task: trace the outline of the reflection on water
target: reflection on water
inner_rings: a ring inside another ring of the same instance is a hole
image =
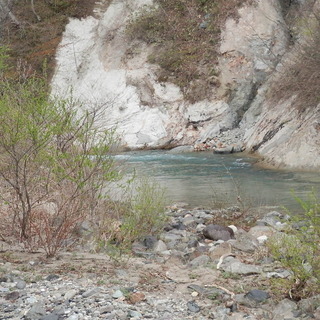
[[[320,191],[320,173],[306,173],[264,169],[254,165],[255,160],[243,154],[229,155],[216,155],[211,152],[189,153],[174,154],[166,151],[140,151],[121,154],[115,157],[119,160],[125,160],[129,165],[129,170],[135,169],[138,173],[142,173],[153,177],[167,189],[168,202],[186,202],[191,206],[212,206],[222,202],[235,204],[238,196],[252,203],[253,207],[261,205],[295,207],[295,202],[292,196],[292,189],[298,197],[305,198],[307,194],[313,188]]]

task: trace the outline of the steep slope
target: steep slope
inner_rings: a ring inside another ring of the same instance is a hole
[[[316,108],[303,111],[292,108],[291,98],[278,104],[267,95],[268,89],[279,77],[275,76],[284,55],[288,61],[288,52],[290,48],[290,33],[283,15],[289,2],[276,0],[268,1],[259,0],[246,2],[235,14],[226,19],[220,35],[221,40],[216,61],[212,63],[218,71],[214,76],[215,84],[210,89],[210,93],[193,99],[186,98],[185,90],[174,81],[174,70],[168,77],[159,79],[160,65],[154,64],[154,59],[149,59],[161,48],[161,44],[149,43],[128,36],[127,27],[140,9],[152,5],[152,0],[126,1],[115,0],[101,5],[94,15],[80,20],[72,18],[66,28],[56,56],[57,65],[52,82],[52,94],[65,97],[71,95],[86,106],[106,106],[103,122],[104,127],[115,127],[122,139],[121,145],[126,148],[150,148],[171,147],[187,144],[196,144],[217,139],[231,131],[229,142],[236,142],[244,137],[247,150],[257,152],[275,165],[314,169],[320,165],[316,147],[318,143],[318,112]],[[204,28],[203,16],[198,29]],[[234,128],[237,134],[231,134]]]

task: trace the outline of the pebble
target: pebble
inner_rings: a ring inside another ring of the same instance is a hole
[[[253,315],[260,310],[260,305],[271,306],[268,292],[249,288],[247,294],[236,294],[232,297],[229,291],[234,291],[231,283],[225,285],[225,289],[218,286],[221,271],[216,269],[209,256],[214,250],[218,257],[226,251],[217,252],[218,248],[225,246],[229,249],[229,243],[233,244],[235,240],[229,240],[228,245],[222,240],[203,240],[202,231],[213,215],[211,211],[201,209],[187,210],[182,209],[171,212],[170,231],[160,234],[160,240],[152,236],[147,237],[139,250],[144,248],[149,255],[139,259],[139,264],[128,264],[114,269],[114,282],[107,280],[107,273],[100,284],[94,273],[77,275],[66,273],[58,275],[41,270],[41,278],[34,282],[25,281],[24,271],[17,276],[12,275],[13,270],[0,277],[0,319],[51,320],[67,319],[72,320],[125,320],[132,319],[171,320],[192,319],[201,320],[212,319],[222,320],[258,319]],[[223,261],[221,270],[242,275],[240,281],[247,285],[251,282],[244,279],[257,273],[259,277],[285,277],[290,276],[287,271],[264,266],[240,262],[237,258],[226,256]],[[285,300],[278,304],[268,319],[281,320],[289,317],[299,319],[298,305]],[[151,269],[153,263],[163,263],[166,259],[173,259],[172,265],[166,270],[167,265],[163,265],[163,279]],[[34,268],[28,267],[29,272],[42,268],[34,262]],[[14,265],[4,264],[0,262],[0,266],[12,270]],[[243,244],[252,239],[239,236]],[[149,277],[143,278],[145,270],[150,271]],[[131,272],[134,268],[136,274],[133,279]],[[146,288],[142,280],[148,280]],[[240,233],[235,231],[236,240]],[[198,281],[198,277],[202,277],[202,282]],[[244,315],[243,306],[247,308]],[[303,320],[310,320],[304,316]],[[183,226],[183,220],[187,227]]]

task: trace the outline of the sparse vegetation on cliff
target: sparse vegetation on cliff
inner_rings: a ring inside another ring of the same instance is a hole
[[[154,6],[148,6],[141,10],[138,15],[133,16],[127,28],[127,34],[131,40],[136,39],[155,45],[153,52],[148,58],[150,63],[158,64],[161,68],[158,74],[159,81],[170,81],[178,85],[183,91],[186,98],[192,102],[208,97],[212,92],[213,87],[219,85],[217,78],[217,53],[220,37],[220,31],[223,24],[228,17],[237,15],[238,8],[251,1],[231,1],[221,0],[217,1],[199,0],[188,1],[180,0],[157,0]]]
[[[293,43],[293,50],[290,55],[284,63],[284,65],[280,72],[280,76],[272,85],[270,91],[270,96],[273,101],[278,101],[282,99],[288,99],[295,97],[291,105],[300,111],[304,111],[316,106],[320,103],[320,96],[319,92],[320,84],[320,10],[315,6],[314,1],[307,1],[296,16],[292,18],[289,24],[290,31]]]
[[[14,16],[17,21],[12,21],[8,12],[3,11],[0,15],[0,37],[1,43],[7,46],[11,49],[10,57],[11,55],[10,65],[15,66],[17,61],[21,60],[27,61],[33,70],[41,74],[44,60],[46,60],[49,76],[53,72],[55,51],[61,39],[61,36],[68,21],[69,17],[82,18],[92,13],[95,0],[63,0],[29,1],[3,0],[3,2]]]

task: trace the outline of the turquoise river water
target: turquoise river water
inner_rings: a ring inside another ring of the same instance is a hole
[[[187,153],[176,154],[164,151],[140,151],[138,152],[128,152],[115,156],[119,160],[124,160],[128,165],[129,170],[135,169],[138,174],[142,173],[156,179],[166,190],[168,204],[174,202],[186,202],[192,207],[202,206],[207,207],[213,207],[226,204],[232,205],[237,203],[237,197],[240,196],[243,202],[253,206],[284,206],[290,208],[297,208],[296,202],[293,198],[292,191],[301,198],[306,198],[313,188],[319,195],[320,187],[320,173],[295,172],[291,171],[265,169],[256,165],[256,159],[243,154],[217,155],[211,152]]]

